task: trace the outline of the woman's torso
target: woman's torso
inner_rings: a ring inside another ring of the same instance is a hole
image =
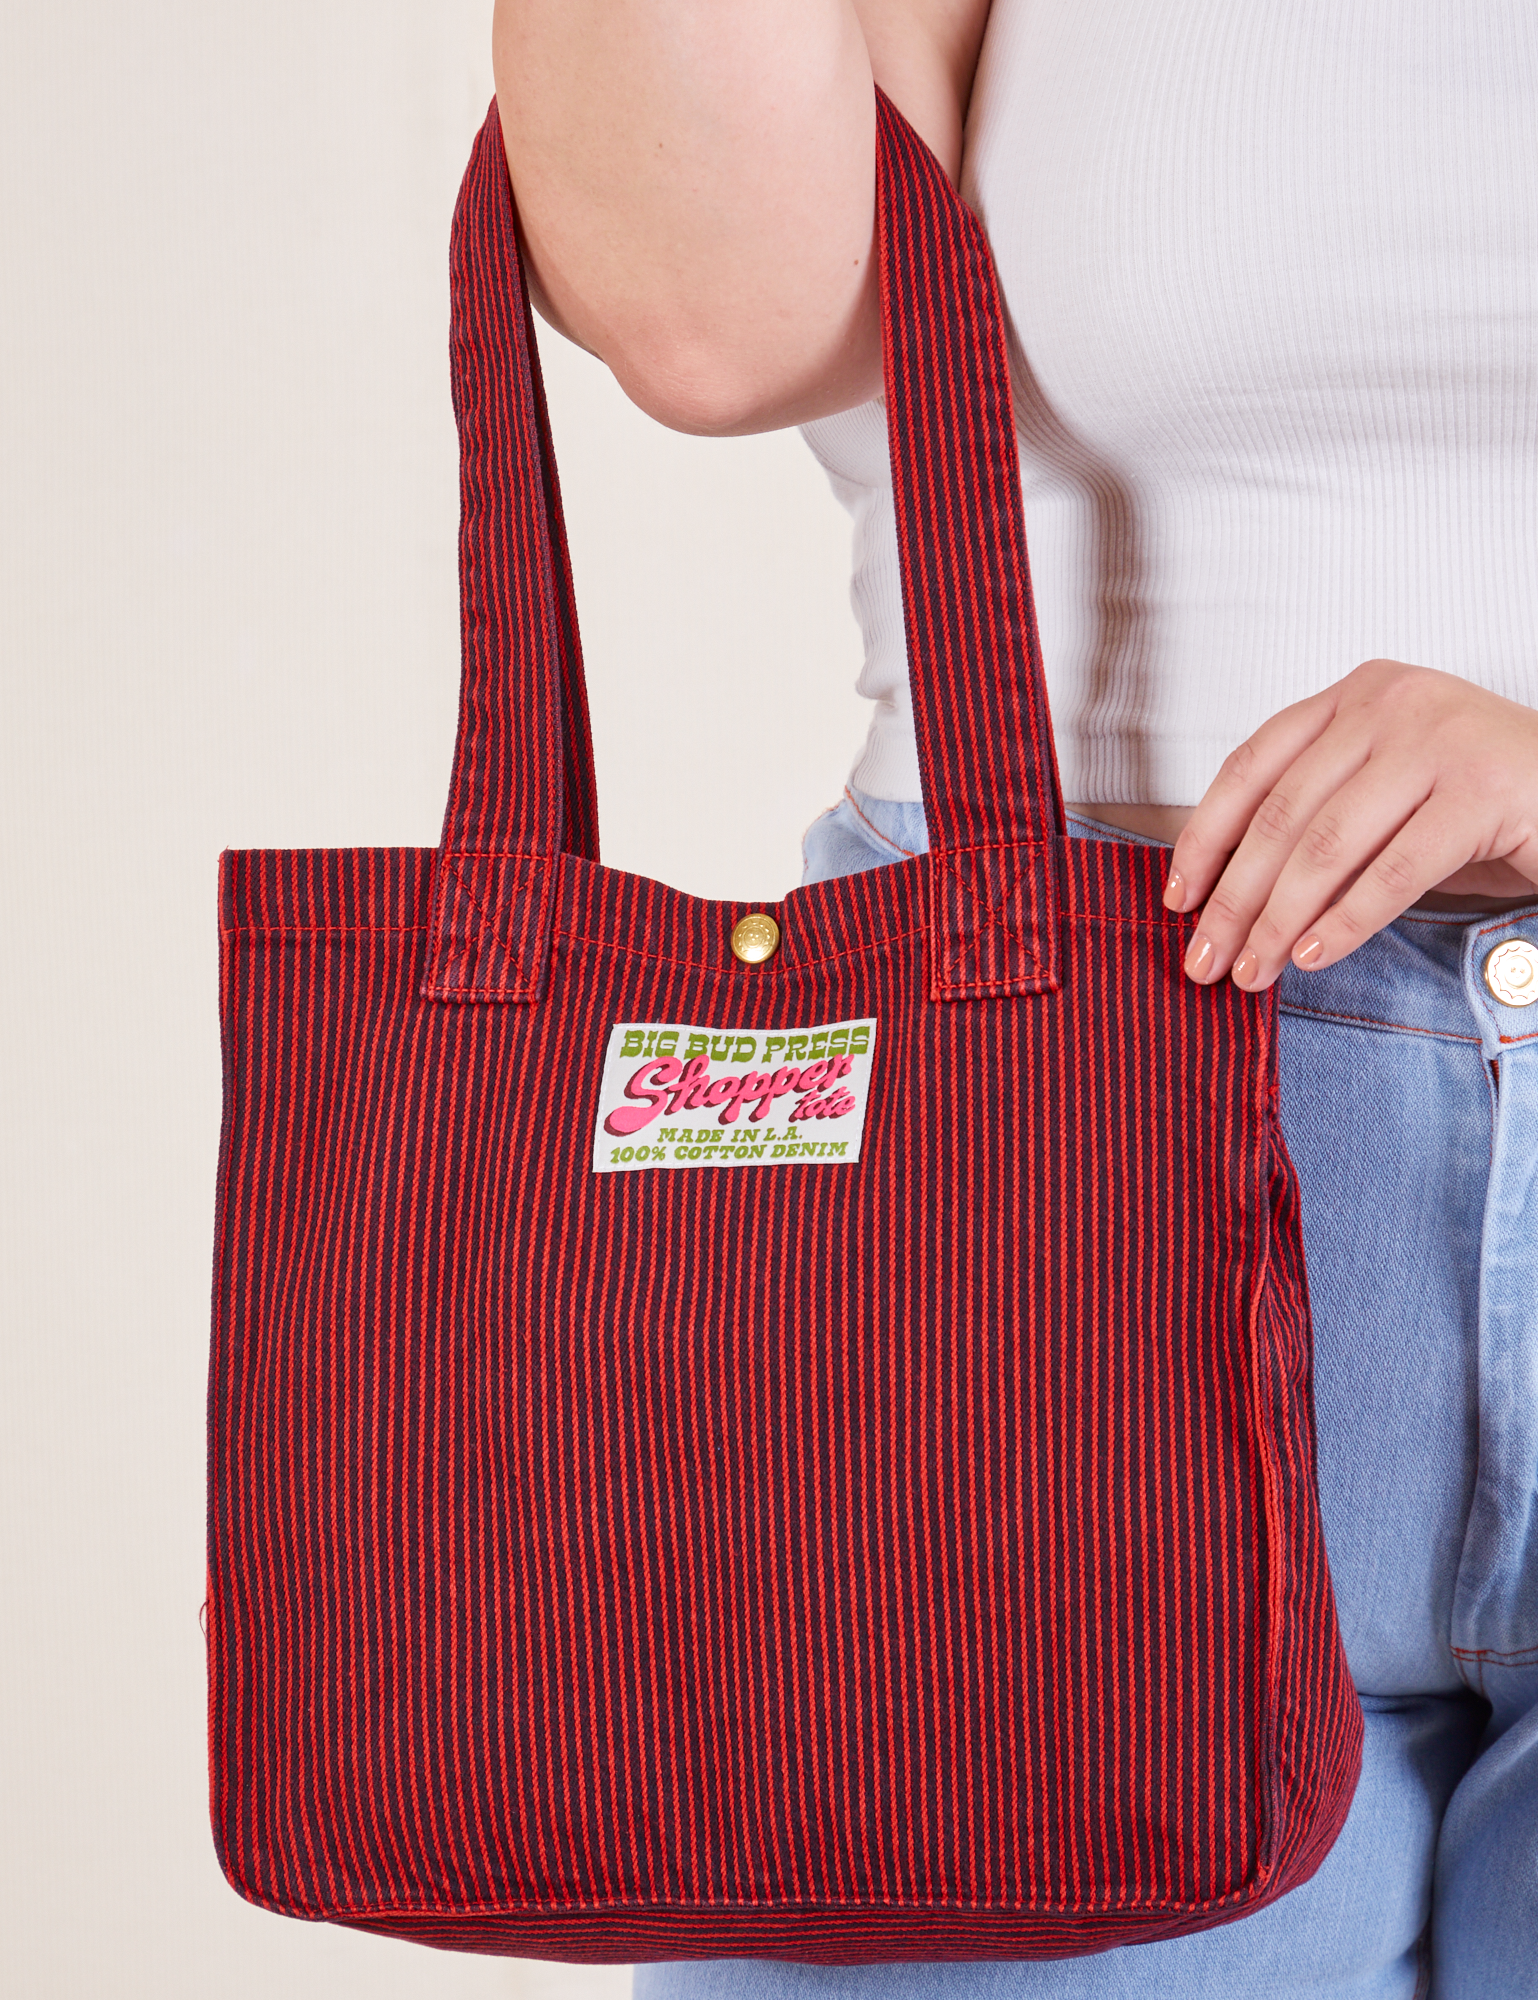
[[[1538,706],[1538,42],[1538,12],[1523,0],[1468,7],[1419,0],[1283,0],[1269,8],[1203,0],[994,0],[969,119],[964,189],[988,227],[1013,325],[1027,530],[1065,792],[1168,837],[1228,753],[1269,715],[1378,655],[1439,667]],[[853,782],[880,798],[918,797],[882,411],[874,404],[806,428],[856,521],[854,595],[867,641],[862,689],[878,706]]]

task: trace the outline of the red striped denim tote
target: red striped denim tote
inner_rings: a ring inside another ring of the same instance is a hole
[[[227,853],[220,884],[225,1082],[209,1403],[210,1786],[217,1851],[232,1885],[261,1907],[456,1949],[597,1962],[743,1954],[819,1961],[1064,1956],[1190,1932],[1253,1912],[1311,1875],[1340,1828],[1357,1778],[1361,1722],[1339,1641],[1314,1484],[1310,1330],[1295,1179],[1278,1130],[1274,996],[1183,979],[1188,920],[1164,911],[1162,850],[1066,836],[1029,588],[1002,312],[986,241],[928,150],[881,100],[879,198],[887,389],[912,683],[932,852],[792,893],[766,910],[703,900],[600,865],[587,710],[559,496],[496,108],[476,143],[454,222],[452,372],[462,449],[463,685],[456,757],[439,849]]]

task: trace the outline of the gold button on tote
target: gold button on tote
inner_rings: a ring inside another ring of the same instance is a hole
[[[1498,1001],[1508,1006],[1524,1007],[1538,1000],[1538,947],[1523,938],[1506,940],[1494,948],[1483,961],[1483,976],[1488,989]]]
[[[779,928],[774,919],[766,914],[754,913],[744,917],[735,925],[730,938],[731,950],[739,960],[751,964],[764,962],[774,955],[780,941]]]

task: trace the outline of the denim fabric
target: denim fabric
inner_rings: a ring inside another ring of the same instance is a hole
[[[1538,2000],[1538,1017],[1493,1001],[1480,976],[1486,954],[1505,937],[1538,938],[1538,902],[1499,918],[1410,912],[1334,968],[1282,975],[1280,1052],[1284,1134],[1299,1174],[1315,1330],[1315,1386],[1323,1517],[1348,1657],[1367,1717],[1363,1774],[1344,1832],[1314,1878],[1271,1908],[1198,1936],[1063,1961],[913,1962],[835,1968],[744,1958],[638,1966],[636,2000],[1240,2000]],[[927,847],[922,806],[849,794],[806,834],[806,882],[889,862]],[[1122,831],[1074,819],[1071,833],[1134,840]]]

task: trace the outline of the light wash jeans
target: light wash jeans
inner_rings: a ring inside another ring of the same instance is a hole
[[[1363,1774],[1344,1832],[1314,1878],[1269,1909],[1192,1937],[1057,1961],[908,1962],[829,1967],[761,1959],[675,1961],[637,1967],[635,2000],[1123,2000],[1423,2000],[1538,2000],[1538,1011],[1497,1004],[1480,978],[1486,954],[1505,937],[1538,938],[1538,903],[1500,918],[1410,913],[1333,968],[1281,977],[1283,1129],[1300,1177],[1315,1334],[1315,1380],[1322,1511],[1347,1652],[1366,1715]],[[849,795],[807,831],[805,882],[857,871],[927,849],[922,806]],[[1132,840],[1118,830],[1071,820],[1070,833]]]

